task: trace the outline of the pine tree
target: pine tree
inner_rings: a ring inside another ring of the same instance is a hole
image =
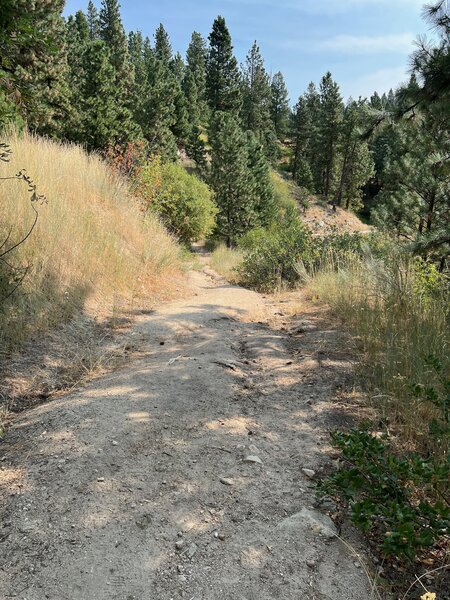
[[[273,185],[271,180],[269,164],[266,158],[263,146],[252,132],[248,130],[247,135],[247,145],[248,167],[251,178],[251,191],[253,198],[255,218],[255,225],[263,227],[267,227],[275,220],[277,212],[277,206],[275,201]]]
[[[162,24],[160,24],[157,29],[155,33],[155,47],[154,49],[156,58],[169,67],[172,59],[172,49],[168,34]]]
[[[100,38],[100,28],[99,15],[97,10],[95,6],[91,0],[89,0],[87,11],[87,19],[89,31],[89,35],[91,40],[95,40]]]
[[[113,68],[115,89],[115,100],[117,104],[117,111],[118,119],[121,124],[123,133],[123,140],[129,140],[138,137],[140,133],[139,128],[133,119],[132,106],[134,83],[134,72],[129,58],[127,41],[120,13],[120,5],[118,0],[102,0],[101,9],[99,15],[99,29],[100,37],[105,43],[109,51],[109,59]]]
[[[21,117],[31,129],[50,135],[59,135],[70,112],[70,91],[66,83],[67,67],[67,60],[64,41],[65,35],[65,25],[61,15],[64,4],[63,0],[37,0],[31,4],[25,0],[2,0],[0,12],[2,22],[0,29],[0,122]]]
[[[195,113],[195,119],[191,119],[191,123],[206,125],[208,121],[206,95],[206,62],[207,58],[206,43],[199,33],[193,32],[186,54],[186,71],[184,85],[183,85],[188,102],[188,104]]]
[[[112,65],[109,49],[102,40],[94,40],[89,43],[84,52],[82,65],[84,74],[81,90],[81,102],[80,113],[82,121],[82,141],[91,149],[104,149],[113,144],[126,141],[127,137],[122,128],[120,107],[117,101],[117,91],[115,83],[116,75]]]
[[[244,128],[254,133],[261,140],[263,130],[268,126],[270,118],[270,97],[271,93],[269,77],[264,67],[264,62],[260,53],[260,49],[255,41],[246,58],[246,62],[243,68],[243,93],[242,120]]]
[[[332,193],[335,181],[335,170],[338,138],[340,122],[342,118],[343,106],[342,99],[339,92],[339,86],[333,80],[330,72],[327,72],[321,80],[320,89],[320,111],[319,132],[320,154],[319,156],[322,173],[322,180],[321,191],[327,199]]]
[[[309,122],[308,137],[308,142],[306,150],[306,157],[312,177],[313,183],[311,187],[305,184],[303,185],[312,191],[318,192],[321,188],[322,181],[321,162],[319,158],[321,150],[320,145],[320,134],[319,130],[321,122],[321,110],[320,95],[314,83],[310,81],[305,96],[306,108]]]
[[[206,85],[207,97],[210,110],[213,111],[231,112],[237,115],[241,105],[240,82],[240,77],[236,59],[233,54],[233,48],[230,34],[223,17],[219,16],[214,22],[212,30],[209,36],[209,48],[207,60]]]
[[[65,41],[65,23],[62,17],[62,11],[64,3],[59,0],[37,0],[29,9],[34,15],[34,23],[37,29],[40,40],[35,47],[27,41],[18,53],[16,67],[22,71],[30,94],[24,107],[26,112],[26,120],[29,128],[41,134],[53,136],[59,136],[63,134],[66,123],[71,114],[71,94],[67,83],[68,69]]]
[[[146,46],[150,43],[148,38],[144,41],[141,31],[136,32],[130,31],[128,38],[128,47],[129,59],[132,66],[134,74],[133,85],[131,92],[131,103],[133,117],[137,124],[142,128],[146,119],[146,104],[149,93],[148,75],[146,57]]]
[[[102,0],[101,9],[99,15],[99,30],[101,39],[105,42],[110,51],[110,61],[116,73],[117,82],[126,89],[131,88],[129,62],[126,36],[122,22],[120,12],[120,5],[118,0]]]
[[[312,161],[310,146],[312,142],[313,122],[313,116],[310,111],[308,105],[307,94],[300,97],[294,109],[292,117],[292,132],[294,140],[294,153],[292,163],[292,175],[295,182],[299,185],[306,188],[310,191],[314,191],[314,184],[311,171],[310,158]]]
[[[211,154],[212,158],[210,184],[215,194],[215,200],[219,208],[219,212],[217,216],[217,235],[225,239],[228,246],[234,245],[237,239],[257,223],[252,186],[252,178],[248,164],[247,140],[239,126],[237,119],[232,114],[220,112],[215,115],[213,129],[214,135],[211,141]]]
[[[278,72],[272,77],[271,88],[270,113],[276,134],[279,140],[283,140],[283,139],[287,132],[289,120],[290,112],[288,92],[282,72]]]
[[[362,139],[366,118],[366,104],[362,101],[350,101],[345,108],[340,134],[339,147],[340,172],[338,185],[333,203],[334,206],[340,206],[344,204],[346,209],[352,208],[357,209],[361,208],[362,188],[374,174],[374,164],[366,141]]]
[[[81,131],[81,116],[80,116],[82,97],[82,87],[84,76],[84,65],[83,56],[87,46],[90,42],[90,34],[88,20],[82,11],[78,11],[75,16],[69,16],[66,23],[66,41],[68,66],[67,81],[71,91],[71,101],[72,111],[71,118],[67,120],[64,135],[67,139],[80,142],[84,142]]]

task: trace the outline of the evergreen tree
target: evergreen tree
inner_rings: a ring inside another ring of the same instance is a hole
[[[146,105],[150,91],[149,87],[146,52],[151,52],[151,48],[147,49],[150,44],[148,37],[145,41],[140,31],[136,32],[131,31],[128,37],[128,50],[130,62],[133,68],[134,75],[131,93],[131,104],[134,121],[143,129],[146,121]]]
[[[342,118],[343,106],[342,99],[339,92],[339,86],[333,80],[330,72],[327,72],[321,80],[320,89],[320,110],[319,133],[320,152],[319,157],[322,174],[322,180],[321,191],[327,199],[329,198],[333,191],[336,176],[335,171],[338,138],[340,123]]]
[[[366,116],[366,109],[364,101],[350,101],[345,109],[341,128],[339,144],[340,162],[340,170],[339,181],[333,204],[339,206],[345,205],[346,209],[353,208],[357,209],[361,208],[362,188],[374,174],[374,164],[367,143],[362,138]]]
[[[283,139],[287,132],[290,113],[288,92],[282,72],[278,72],[272,77],[271,88],[270,111],[276,134],[279,140]]]
[[[214,22],[212,30],[209,36],[209,48],[207,60],[206,85],[207,97],[209,108],[213,111],[231,112],[237,114],[241,106],[240,79],[238,67],[236,59],[233,54],[233,48],[230,34],[223,17],[219,16]]]
[[[101,39],[105,42],[109,49],[110,53],[110,61],[115,70],[117,82],[127,90],[131,88],[128,50],[126,36],[122,22],[120,12],[120,5],[118,0],[102,0],[101,9],[99,15],[99,31]]]
[[[275,200],[269,165],[266,158],[263,146],[252,132],[248,130],[247,135],[247,146],[248,166],[251,178],[251,191],[253,199],[255,218],[255,225],[263,227],[267,227],[275,220],[277,212],[277,206]]]
[[[186,66],[180,53],[178,51],[171,61],[171,69],[177,81],[181,85],[185,77],[186,71]]]
[[[305,96],[305,101],[309,124],[307,133],[308,145],[307,143],[305,158],[308,163],[313,182],[312,186],[308,186],[306,182],[302,184],[312,191],[318,192],[321,188],[322,181],[321,162],[318,158],[321,151],[319,130],[321,122],[321,110],[320,95],[314,83],[312,81],[308,86]],[[304,176],[309,178],[309,174]]]
[[[312,176],[310,161],[311,157],[310,146],[312,142],[312,138],[313,124],[312,120],[313,116],[309,110],[306,94],[300,97],[294,109],[292,117],[292,130],[294,141],[294,152],[292,164],[292,175],[295,182],[299,185],[306,188],[310,191],[314,191],[314,184]]]
[[[123,131],[121,120],[121,110],[117,100],[115,80],[116,74],[112,65],[109,49],[102,40],[94,40],[89,43],[83,54],[82,66],[84,75],[81,87],[81,101],[80,112],[82,128],[81,134],[83,142],[91,149],[104,149],[113,144],[126,141],[128,133]]]
[[[172,49],[168,34],[162,24],[160,24],[157,29],[155,33],[155,49],[154,49],[156,58],[161,61],[164,65],[169,66],[172,60]]]
[[[206,61],[207,57],[206,42],[199,33],[193,32],[186,54],[186,62],[187,66],[184,84],[185,93],[188,100],[188,104],[195,113],[195,119],[191,119],[191,123],[206,125],[208,121],[206,95]]]
[[[91,40],[95,40],[100,38],[100,24],[98,11],[92,1],[93,0],[89,0],[87,11],[87,19],[89,31],[89,35]]]
[[[62,135],[67,120],[71,113],[70,92],[67,82],[68,67],[65,40],[65,23],[62,17],[63,0],[37,0],[31,4],[18,2],[17,9],[27,11],[32,23],[30,29],[24,28],[23,37],[15,31],[10,31],[12,56],[2,52],[1,62],[2,66],[10,60],[11,70],[7,67],[6,85],[10,81],[19,94],[23,94],[21,105],[21,111],[30,129],[42,134],[53,136]],[[12,80],[8,77],[12,73]]]
[[[71,118],[67,120],[64,134],[66,138],[79,142],[83,142],[81,130],[81,116],[80,116],[82,97],[82,87],[84,76],[84,65],[83,56],[87,46],[90,42],[90,34],[88,20],[82,11],[78,11],[75,16],[69,16],[66,23],[66,38],[68,69],[67,81],[71,91],[71,103],[72,109]]]
[[[174,79],[166,65],[156,58],[154,53],[145,53],[147,74],[148,92],[145,97],[141,126],[145,137],[149,143],[150,151],[161,155],[165,159],[174,160],[177,155],[176,139],[172,130],[176,123],[174,93]]]
[[[270,118],[270,97],[271,93],[269,77],[264,67],[264,63],[258,46],[255,40],[246,58],[246,62],[243,68],[243,93],[242,120],[244,128],[255,133],[258,138],[261,138],[261,134],[268,125]]]
[[[257,223],[257,218],[252,187],[252,178],[248,164],[247,139],[240,128],[236,117],[229,113],[220,112],[215,115],[213,129],[214,135],[211,141],[211,154],[212,158],[210,184],[215,194],[215,200],[219,209],[217,217],[217,234],[224,239],[229,247],[235,244],[237,239]]]
[[[117,104],[117,111],[118,119],[121,124],[123,133],[123,140],[129,140],[138,137],[140,133],[139,128],[134,121],[132,113],[132,105],[134,85],[134,72],[129,58],[127,41],[120,13],[120,5],[118,0],[102,0],[101,9],[99,15],[99,29],[100,37],[105,43],[109,51],[109,59],[113,68],[115,90],[114,99]]]

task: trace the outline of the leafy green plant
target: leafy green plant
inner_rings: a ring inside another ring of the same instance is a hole
[[[215,217],[217,213],[217,208],[213,200],[213,195],[207,184],[185,171],[181,165],[170,163],[164,164],[158,157],[154,157],[142,170],[139,176],[139,183],[138,190],[145,202],[148,209],[157,213],[170,231],[177,236],[180,241],[186,244],[207,237],[212,231],[215,225]]]
[[[371,434],[367,429],[355,429],[347,433],[339,432],[332,433],[332,444],[342,451],[343,467],[320,483],[318,490],[320,497],[328,497],[349,507],[352,521],[360,528],[374,537],[385,555],[404,556],[412,560],[423,549],[431,546],[440,538],[449,533],[450,519],[450,510],[448,494],[448,479],[450,475],[450,464],[448,459],[439,461],[432,458],[425,459],[417,453],[411,453],[402,457],[395,455],[387,438]]]
[[[295,264],[310,251],[311,239],[309,232],[303,227],[296,210],[286,207],[286,214],[279,222],[266,229],[262,228],[251,231],[240,240],[239,247],[243,254],[243,260],[238,270],[242,283],[262,291],[272,291],[283,286],[291,286],[300,280]]]

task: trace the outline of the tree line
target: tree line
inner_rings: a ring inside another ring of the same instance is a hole
[[[317,86],[312,82],[291,110],[288,91],[282,73],[268,74],[258,45],[255,41],[241,66],[234,55],[231,36],[223,17],[217,17],[207,40],[194,31],[184,57],[173,49],[163,24],[157,28],[152,39],[137,31],[125,33],[118,0],[102,0],[99,11],[91,0],[85,10],[63,19],[63,0],[35,0],[31,9],[27,0],[4,0],[1,13],[0,52],[0,123],[15,121],[39,133],[83,144],[89,150],[100,151],[143,140],[148,156],[157,155],[170,162],[182,152],[195,162],[198,174],[212,187],[219,210],[217,220],[222,236],[230,245],[247,230],[268,224],[277,214],[270,178],[270,165],[279,161],[281,150],[286,153],[282,165],[299,185],[335,206],[370,213],[376,223],[405,238],[417,240],[426,248],[448,246],[448,64],[449,48],[448,1],[443,0],[429,8],[427,16],[437,33],[438,42],[419,47],[412,58],[412,79],[393,93],[344,101],[338,85],[328,71]]]

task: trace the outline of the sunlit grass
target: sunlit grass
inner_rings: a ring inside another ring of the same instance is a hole
[[[78,311],[85,309],[90,315],[106,317],[114,315],[123,310],[147,305],[153,299],[163,296],[176,286],[176,277],[180,272],[180,255],[178,246],[153,216],[144,217],[137,202],[131,195],[125,181],[111,171],[99,156],[86,154],[82,148],[27,135],[21,136],[13,133],[6,139],[13,152],[10,163],[0,163],[0,177],[9,176],[24,168],[37,185],[38,192],[46,195],[47,203],[37,206],[39,213],[38,223],[30,238],[7,258],[16,265],[30,265],[30,270],[19,290],[0,306],[0,340],[2,351],[6,352],[38,332],[44,332],[67,320]],[[12,226],[11,240],[19,240],[33,219],[27,187],[20,181],[1,181],[0,186],[0,240],[4,239]]]

